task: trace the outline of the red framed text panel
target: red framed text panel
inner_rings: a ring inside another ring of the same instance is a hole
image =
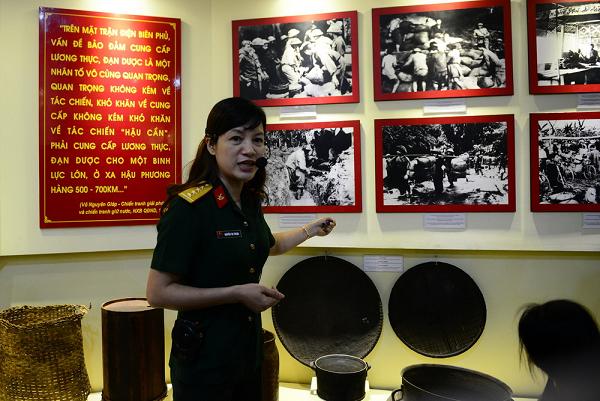
[[[157,221],[167,185],[181,180],[181,102],[180,19],[116,14],[40,7],[39,24],[39,160],[40,224],[41,228],[149,224]]]

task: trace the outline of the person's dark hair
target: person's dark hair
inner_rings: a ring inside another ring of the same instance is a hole
[[[260,125],[266,130],[266,116],[263,109],[246,99],[239,97],[230,97],[222,100],[215,104],[208,115],[205,130],[205,136],[200,143],[190,168],[187,180],[181,184],[174,184],[167,188],[167,198],[161,209],[161,215],[172,199],[185,189],[199,185],[203,180],[213,184],[218,179],[218,168],[215,157],[209,153],[207,147],[208,143],[216,144],[219,136],[234,128],[242,126],[248,129],[252,129]],[[245,184],[243,190],[259,201],[266,198],[265,186],[266,172],[264,168],[260,168],[249,182]]]
[[[550,376],[559,376],[570,369],[579,369],[581,362],[586,360],[586,355],[596,355],[600,348],[600,331],[591,313],[584,306],[569,300],[555,300],[540,304],[531,304],[526,306],[519,320],[518,329],[521,356],[526,359],[531,373],[534,365]]]

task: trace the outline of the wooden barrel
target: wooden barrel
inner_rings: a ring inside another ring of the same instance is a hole
[[[164,313],[163,309],[151,307],[144,298],[124,298],[103,303],[101,312],[102,322],[103,382],[102,401],[152,401],[165,399],[167,392],[165,377],[164,331]]]
[[[262,401],[278,401],[279,389],[279,354],[275,342],[275,337],[273,333],[263,329],[263,353],[262,376]]]

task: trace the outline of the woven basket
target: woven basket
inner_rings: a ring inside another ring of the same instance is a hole
[[[70,305],[35,306],[13,307],[0,311],[0,401],[47,401],[51,400],[62,401],[86,401],[90,391],[90,385],[84,361],[81,320],[88,310],[85,306]]]

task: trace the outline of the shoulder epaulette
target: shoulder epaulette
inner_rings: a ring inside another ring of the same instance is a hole
[[[213,188],[210,183],[202,182],[199,186],[191,187],[179,193],[178,195],[190,203],[192,203],[199,199],[208,193]]]

